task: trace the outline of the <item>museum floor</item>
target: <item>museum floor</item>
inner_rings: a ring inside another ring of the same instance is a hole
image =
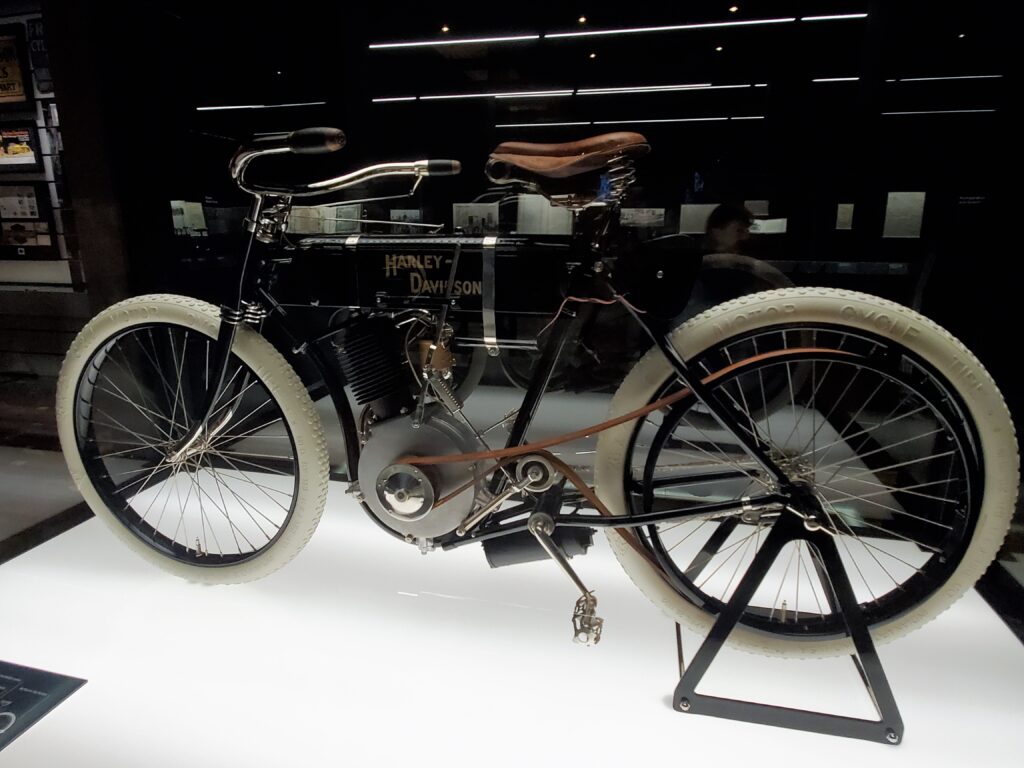
[[[831,765],[1018,765],[1024,742],[1019,723],[1019,685],[1024,676],[1024,648],[975,591],[927,627],[881,650],[906,726],[906,741],[897,748],[678,714],[668,707],[676,671],[672,625],[630,585],[602,540],[579,566],[600,597],[607,630],[600,646],[585,649],[570,642],[571,587],[548,562],[490,571],[479,552],[470,549],[426,556],[381,536],[335,483],[324,520],[307,549],[289,566],[263,581],[239,587],[203,587],[157,572],[117,543],[98,520],[91,520],[0,567],[3,623],[1,654],[7,660],[86,678],[90,682],[4,751],[2,764],[10,768],[215,765],[277,766],[376,765],[439,759],[451,764],[515,765],[582,760],[590,765],[656,764],[670,754],[728,764],[791,765],[800,754],[827,756]],[[707,691],[866,716],[871,710],[849,659],[794,663],[729,651],[707,678]],[[696,648],[696,637],[686,633],[688,654]]]
[[[842,765],[1018,765],[1024,746],[1019,720],[1020,681],[1024,678],[1024,645],[974,590],[939,619],[880,651],[906,725],[906,742],[897,748],[679,714],[669,707],[677,675],[673,626],[628,580],[600,536],[590,554],[573,562],[598,595],[606,626],[601,645],[589,649],[571,643],[569,616],[576,596],[566,578],[546,561],[492,571],[476,547],[425,556],[381,534],[344,492],[344,483],[332,483],[324,520],[307,548],[291,564],[265,580],[237,587],[206,587],[182,581],[156,570],[119,544],[98,519],[89,520],[0,565],[0,659],[87,679],[88,683],[2,752],[4,768],[217,765],[246,766],[394,765],[404,761],[500,765],[575,762],[597,765],[657,764],[670,755],[729,765],[792,765],[802,754]],[[701,691],[870,718],[874,714],[850,659],[787,662],[728,650],[712,668]],[[59,453],[0,447],[0,475],[8,527],[25,526],[30,511],[49,514],[77,501]],[[548,407],[596,422],[608,405],[600,396],[555,396]],[[697,649],[698,636],[685,633],[688,657]],[[565,445],[585,459],[592,445]],[[493,410],[484,391],[469,401]]]

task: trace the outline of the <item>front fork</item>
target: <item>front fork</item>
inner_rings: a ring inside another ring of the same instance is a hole
[[[266,314],[265,309],[249,298],[254,295],[260,270],[252,257],[261,244],[274,241],[285,224],[290,203],[289,198],[268,198],[258,194],[254,199],[246,224],[251,234],[242,263],[237,297],[233,305],[222,304],[219,329],[213,352],[213,359],[208,386],[203,403],[191,428],[177,444],[169,457],[170,462],[178,462],[197,452],[229,424],[234,414],[235,400],[250,385],[250,372],[228,378],[232,350],[239,325],[244,322],[255,324],[261,323]]]

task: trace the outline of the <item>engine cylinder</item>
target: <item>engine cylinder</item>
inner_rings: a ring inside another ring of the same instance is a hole
[[[351,388],[359,405],[374,404],[374,410],[380,418],[385,418],[399,411],[402,406],[409,406],[411,401],[405,364],[402,356],[404,341],[400,332],[388,317],[361,318],[339,330],[332,341],[341,368],[347,383]]]

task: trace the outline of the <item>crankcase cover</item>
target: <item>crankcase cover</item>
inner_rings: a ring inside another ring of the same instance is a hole
[[[426,408],[423,422],[415,428],[413,416],[400,416],[374,425],[360,458],[358,474],[367,505],[386,526],[404,535],[419,539],[439,537],[452,531],[469,515],[482,484],[478,482],[439,506],[435,503],[470,482],[479,468],[476,462],[461,462],[423,466],[406,464],[404,459],[411,456],[451,455],[481,450],[482,446],[470,429],[435,404]]]

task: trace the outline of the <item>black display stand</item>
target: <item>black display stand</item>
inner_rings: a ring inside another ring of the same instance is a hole
[[[903,740],[903,724],[898,708],[834,540],[830,534],[822,530],[809,531],[797,515],[782,514],[774,523],[762,546],[687,669],[684,664],[680,627],[675,625],[681,678],[673,694],[673,706],[677,711],[878,742],[895,746]],[[696,689],[785,544],[804,539],[817,550],[821,560],[815,564],[831,608],[842,617],[855,649],[851,656],[878,714],[878,721],[724,698],[697,693]]]

